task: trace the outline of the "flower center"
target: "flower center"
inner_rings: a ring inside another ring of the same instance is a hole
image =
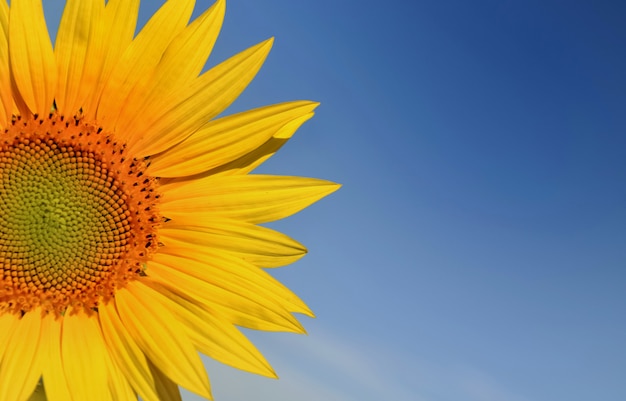
[[[18,117],[0,136],[0,308],[21,314],[40,304],[45,310],[63,314],[68,307],[82,308],[88,312],[95,310],[100,302],[108,302],[125,283],[143,274],[143,266],[157,246],[156,231],[160,219],[156,209],[159,195],[156,191],[156,180],[143,175],[146,163],[124,155],[124,145],[115,142],[112,136],[101,129],[78,118],[67,120],[63,116],[51,115],[47,118],[22,120]]]

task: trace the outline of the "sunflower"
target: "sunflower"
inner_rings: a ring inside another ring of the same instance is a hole
[[[179,385],[208,399],[212,392],[198,352],[237,368],[271,377],[276,373],[238,328],[303,333],[294,313],[313,316],[307,305],[263,269],[292,263],[306,253],[303,245],[261,224],[289,216],[336,190],[338,185],[317,179],[249,174],[276,151],[312,115],[317,103],[307,101],[286,102],[218,118],[255,76],[272,46],[271,38],[242,52],[202,73],[221,26],[226,5],[220,0],[190,23],[194,0],[167,0],[135,37],[139,0],[67,0],[54,47],[50,41],[40,0],[0,0],[0,316],[0,400],[26,401],[43,384],[48,401],[85,400],[180,400]]]

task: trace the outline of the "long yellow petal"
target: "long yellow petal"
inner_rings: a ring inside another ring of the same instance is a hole
[[[7,349],[13,346],[10,342],[10,340],[13,336],[14,332],[18,326],[21,322],[21,318],[14,314],[10,313],[0,314],[0,326],[3,330],[0,330],[0,366],[2,365],[2,361],[4,357],[5,353]]]
[[[308,307],[299,297],[264,270],[228,253],[200,248],[191,244],[174,240],[169,238],[166,245],[160,249],[162,254],[176,256],[193,260],[196,263],[176,263],[174,268],[206,282],[220,282],[224,286],[234,286],[244,293],[251,292],[271,300],[290,312],[300,313],[311,317],[315,316]]]
[[[189,338],[181,327],[178,319],[164,306],[161,295],[138,281],[128,283],[127,288],[117,291],[115,299],[118,312],[122,321],[135,341],[151,361],[172,380],[193,392],[210,399],[210,385],[201,361]]]
[[[312,113],[319,103],[304,101],[296,101],[269,106],[236,114],[209,122],[197,132],[162,154],[153,157],[149,169],[149,173],[162,177],[175,177],[186,176],[209,170],[225,164],[247,154],[260,146],[275,135],[280,129],[292,121]]]
[[[35,309],[25,314],[15,326],[11,336],[7,342],[11,345],[5,350],[0,367],[0,400],[26,401],[34,391],[41,376],[41,370],[42,356],[40,352],[40,339],[42,318],[40,309]]]
[[[77,400],[113,401],[108,382],[109,378],[106,360],[108,356],[108,349],[102,336],[98,321],[95,317],[86,316],[82,311],[75,314],[69,311],[63,318],[62,327],[61,350],[64,371],[73,398]]]
[[[270,139],[262,145],[245,155],[231,162],[207,172],[210,175],[223,175],[246,174],[252,171],[272,156],[291,138],[301,125],[312,117],[314,113],[310,113],[292,121],[283,127]]]
[[[232,323],[215,314],[211,314],[193,302],[183,298],[154,281],[146,280],[146,284],[166,295],[170,309],[178,316],[198,350],[216,360],[234,367],[240,369],[269,377],[276,377],[275,373],[262,355],[254,346]]]
[[[0,126],[4,126],[8,123],[15,108],[11,86],[10,68],[8,42],[8,27],[9,9],[6,1],[0,1]]]
[[[225,0],[217,0],[213,5],[194,21],[170,43],[158,65],[156,77],[165,85],[176,86],[180,85],[184,82],[189,82],[200,74],[215,44],[222,26],[225,12]]]
[[[233,310],[242,315],[250,316],[255,322],[262,322],[263,326],[262,330],[283,331],[288,331],[301,333],[305,331],[300,323],[281,305],[271,299],[253,291],[249,291],[233,282],[222,281],[218,278],[211,281],[197,278],[187,272],[191,270],[198,271],[205,267],[201,262],[169,255],[160,254],[148,264],[148,275],[162,283],[172,283],[201,299],[219,310]]]
[[[121,57],[125,52],[132,41],[135,32],[139,8],[139,0],[108,0],[100,24],[97,24],[94,39],[94,46],[91,46],[87,62],[94,66],[88,70],[95,75],[89,75],[84,79],[90,83],[83,101],[83,113],[87,118],[95,119],[97,107],[103,90],[109,80],[110,75],[115,66],[119,64]]]
[[[154,377],[156,390],[158,395],[158,401],[182,401],[179,386],[166,375],[159,369],[148,359],[148,362],[152,376]]]
[[[9,313],[0,314],[0,327],[2,328],[0,331],[0,365],[6,349],[9,345],[9,340],[12,336],[13,332],[19,323],[21,319],[17,316],[13,314]]]
[[[57,319],[54,314],[47,314],[42,321],[42,334],[41,338],[42,344],[42,374],[45,387],[45,391],[48,401],[64,401],[72,399],[67,378],[63,369],[61,350],[61,329],[62,331],[61,319]]]
[[[289,321],[282,318],[278,318],[276,314],[266,312],[257,306],[256,308],[239,307],[237,303],[231,303],[232,298],[219,298],[216,291],[208,293],[202,291],[202,284],[195,278],[178,271],[173,267],[162,265],[156,262],[150,262],[147,269],[152,271],[147,277],[159,285],[202,308],[208,312],[214,314],[235,325],[242,327],[256,330],[304,333],[304,328],[296,321]],[[181,285],[189,287],[179,287]]]
[[[57,88],[55,99],[57,107],[61,114],[75,115],[82,108],[86,97],[97,83],[95,79],[99,72],[99,57],[102,49],[94,49],[101,46],[98,34],[105,3],[100,0],[68,0],[60,23],[54,50],[57,62],[57,71],[58,75]]]
[[[127,49],[108,78],[98,106],[97,116],[100,121],[107,121],[109,127],[113,127],[116,123],[125,101],[131,90],[142,77],[152,72],[159,62],[172,39],[185,28],[192,13],[195,0],[169,0],[153,15]],[[121,127],[119,135],[125,135],[128,127]]]
[[[227,176],[248,174],[276,153],[293,135],[301,125],[313,116],[313,112],[296,119],[286,125],[277,132],[274,136],[254,150],[230,162],[218,167],[190,177],[170,178],[164,178],[159,181],[163,184],[167,184],[169,188],[173,188],[177,185],[184,185],[191,179],[200,179],[215,176]]]
[[[303,209],[339,188],[338,184],[322,180],[309,178],[260,175],[243,175],[237,176],[210,177],[203,179],[189,181],[188,185],[178,185],[174,191],[168,191],[167,184],[160,187],[165,195],[160,206],[161,214],[175,221],[177,216],[193,214],[195,218],[202,220],[205,215],[214,215],[247,221],[253,223],[263,223],[273,221],[287,217]]]
[[[181,87],[185,87],[196,78],[204,66],[217,38],[222,25],[225,11],[225,0],[219,0],[172,40],[155,69],[153,74],[142,77],[129,95],[122,110],[118,123],[119,127],[128,127],[133,119],[143,119],[145,115],[152,113],[159,109],[153,105],[160,102],[163,97],[168,97],[175,90]]]
[[[152,375],[148,359],[129,333],[127,329],[121,321],[113,302],[99,306],[99,315],[102,332],[112,357],[137,393],[146,401],[160,401],[155,385],[155,380]]]
[[[41,0],[11,0],[9,19],[9,50],[11,70],[13,80],[19,92],[19,97],[23,102],[18,101],[18,105],[25,105],[29,110],[20,110],[25,114],[30,110],[33,114],[48,114],[52,107],[56,85],[56,64],[44,16]]]
[[[133,390],[127,378],[111,358],[111,354],[107,354],[105,360],[107,366],[109,381],[109,387],[113,401],[137,401],[137,396]]]
[[[135,119],[131,125],[127,128],[131,136],[129,140],[129,150],[138,156],[146,156],[158,153],[176,144],[197,130],[228,107],[242,92],[260,69],[271,48],[273,40],[270,39],[246,50],[214,67],[196,79],[191,85],[162,98],[160,103],[154,102],[152,107],[161,112]]]
[[[181,216],[167,223],[159,231],[163,243],[167,244],[167,239],[170,238],[207,248],[220,250],[228,252],[258,266],[267,267],[276,267],[292,263],[300,258],[306,253],[306,249],[303,245],[283,234],[265,227],[257,226],[253,224],[218,217],[204,220],[200,226],[193,217]]]

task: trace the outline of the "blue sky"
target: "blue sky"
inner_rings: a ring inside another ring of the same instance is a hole
[[[302,318],[309,336],[248,332],[282,378],[275,382],[207,361],[216,401],[551,401],[626,400],[626,318],[626,156],[626,48],[625,5],[612,1],[501,0],[357,1],[230,0],[221,37],[209,62],[210,66],[270,36],[277,37],[273,51],[255,81],[229,111],[233,112],[285,100],[310,99],[322,102],[317,113],[280,152],[259,170],[265,173],[321,177],[344,184],[342,190],[297,215],[273,225],[307,245],[311,254],[295,264],[272,272],[304,298],[318,315],[316,319]],[[141,17],[145,20],[162,2],[143,0]],[[198,0],[198,8],[204,10],[212,2]],[[199,399],[186,393],[186,401]]]

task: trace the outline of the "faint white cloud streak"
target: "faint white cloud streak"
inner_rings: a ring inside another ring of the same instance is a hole
[[[407,401],[531,401],[504,387],[495,377],[466,363],[453,366],[421,360],[414,355],[404,353],[392,344],[384,341],[373,342],[355,338],[345,338],[324,330],[317,329],[308,336],[283,335],[275,333],[254,333],[250,335],[280,376],[280,380],[272,380],[225,367],[213,361],[205,361],[213,384],[215,401],[378,401],[382,400]],[[200,401],[198,397],[185,393],[184,401]]]

